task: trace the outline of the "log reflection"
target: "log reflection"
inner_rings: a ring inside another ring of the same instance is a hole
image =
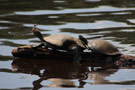
[[[106,66],[102,64],[92,64],[87,62],[79,63],[81,64],[74,63],[70,61],[66,61],[50,60],[46,60],[28,59],[17,59],[12,62],[12,70],[16,72],[18,72],[37,75],[40,77],[38,80],[33,81],[33,89],[38,89],[44,87],[72,87],[83,88],[86,83],[93,84],[100,84],[109,83],[108,81],[104,80],[105,77],[110,75],[116,72],[117,71],[116,66],[112,65],[108,65]],[[85,80],[92,80],[92,82],[85,82]],[[47,85],[46,83],[43,83],[46,82],[52,82]],[[76,79],[79,84],[77,86]],[[114,69],[108,69],[110,68],[116,68]]]

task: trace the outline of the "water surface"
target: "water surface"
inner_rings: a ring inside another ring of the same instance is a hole
[[[31,28],[36,24],[38,28],[44,35],[57,34],[61,34],[70,35],[76,37],[79,35],[85,36],[88,40],[101,39],[106,40],[112,43],[117,46],[120,51],[124,54],[130,55],[134,55],[135,51],[135,37],[134,39],[135,33],[135,0],[41,0],[43,1],[35,0],[1,0],[0,3],[0,89],[5,90],[38,90],[38,89],[43,90],[47,88],[52,89],[64,89],[62,88],[78,89],[79,88],[89,90],[89,89],[98,90],[108,90],[108,86],[112,90],[131,90],[135,89],[135,72],[134,68],[116,69],[118,68],[107,68],[103,69],[102,65],[94,65],[86,63],[80,63],[80,65],[75,65],[71,62],[66,61],[66,62],[63,61],[61,62],[57,60],[39,60],[19,59],[12,57],[11,52],[13,48],[17,48],[17,46],[36,43],[40,43],[38,39],[32,34]]]

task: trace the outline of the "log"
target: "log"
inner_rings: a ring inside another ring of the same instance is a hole
[[[20,46],[16,49],[14,49],[12,50],[12,54],[14,57],[23,58],[38,59],[45,59],[43,60],[47,59],[54,60],[54,59],[56,60],[60,60],[65,61],[63,60],[73,61],[73,52],[59,51],[53,50],[42,48],[33,49],[32,47],[37,46],[36,44],[32,44],[30,45]],[[95,53],[87,52],[81,52],[81,54],[82,60],[80,61],[87,61],[93,63],[112,63],[112,62],[117,65],[120,66],[134,66],[135,64],[135,56],[125,55],[124,54],[112,56],[103,55]],[[111,59],[111,62],[108,62],[108,59]]]

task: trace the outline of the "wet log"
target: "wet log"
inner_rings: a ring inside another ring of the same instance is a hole
[[[32,45],[20,46],[16,49],[14,49],[12,50],[12,54],[14,57],[23,58],[38,59],[42,59],[46,60],[45,59],[61,60],[65,61],[63,60],[73,61],[73,52],[57,51],[52,50],[43,48],[39,48],[37,49],[31,48],[37,45],[35,44],[30,44]],[[110,63],[114,62],[113,63],[120,66],[134,66],[135,64],[135,56],[123,55],[125,54],[112,56],[103,55],[95,53],[87,52],[81,52],[81,54],[82,60],[80,61],[87,61],[92,63]],[[112,62],[109,62],[108,62],[108,58],[110,61],[110,58]]]

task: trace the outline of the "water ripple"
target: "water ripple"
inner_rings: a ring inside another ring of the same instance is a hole
[[[44,15],[59,14],[63,14],[74,13],[78,13],[93,12],[111,12],[122,11],[131,10],[135,10],[135,8],[119,8],[108,6],[101,6],[94,8],[90,8],[76,9],[71,9],[57,10],[38,10],[26,12],[15,12],[15,14],[20,15]]]

